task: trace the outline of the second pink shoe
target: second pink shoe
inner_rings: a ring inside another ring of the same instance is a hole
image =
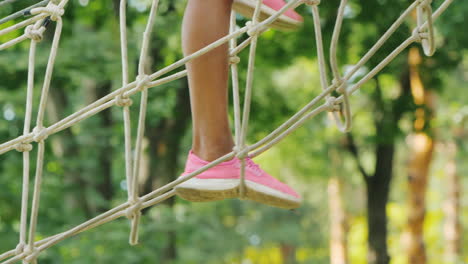
[[[273,28],[281,30],[293,30],[299,28],[303,23],[303,18],[296,12],[291,8],[284,13],[275,21],[270,25]],[[281,9],[286,4],[284,0],[262,0],[262,4],[259,17],[260,21],[267,19]],[[233,9],[237,12],[249,18],[253,16],[256,4],[256,0],[234,0],[233,5]]]
[[[222,199],[239,197],[239,190],[241,161],[237,158],[233,158],[232,160],[221,163],[194,177],[182,183],[175,188],[177,194],[182,198],[187,200],[196,202],[222,200]],[[291,209],[299,207],[301,202],[300,196],[291,188],[287,185],[279,181],[265,172],[249,158],[246,158],[246,175],[245,179],[246,187],[246,191],[245,195],[247,199],[280,208]],[[181,176],[184,176],[210,163],[203,160],[190,151],[186,164],[185,171]]]

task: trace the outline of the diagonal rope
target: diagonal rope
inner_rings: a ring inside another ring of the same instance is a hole
[[[116,104],[123,107],[124,130],[125,152],[125,161],[127,190],[128,200],[133,196],[133,188],[131,188],[132,178],[133,180],[132,161],[131,129],[130,111],[130,107],[132,103],[131,99],[127,96],[120,94],[116,99]],[[122,81],[123,86],[128,85],[128,62],[127,39],[126,12],[126,0],[120,0],[120,10],[119,16],[121,48],[122,66]],[[134,236],[135,230],[134,223],[138,220],[135,218],[131,220],[132,224],[131,237],[129,242],[132,244],[136,244]]]
[[[18,11],[5,17],[1,19],[0,20],[0,25],[12,20],[19,18],[22,16],[25,16],[30,13],[31,9],[35,8],[36,7],[41,7],[47,5],[47,3],[51,0],[44,0]]]
[[[3,0],[1,1],[0,2],[0,7],[4,6],[5,5],[12,3],[16,1],[19,1],[17,0]]]
[[[43,13],[42,14],[36,15],[23,21],[8,27],[0,30],[0,36],[7,34],[13,31],[24,27],[34,23],[39,20],[43,19],[43,18],[47,17],[47,14]]]
[[[247,75],[245,93],[244,101],[239,140],[238,145],[235,146],[235,152],[238,154],[236,155],[241,161],[240,178],[239,189],[239,194],[240,198],[245,198],[246,187],[245,178],[246,163],[245,159],[248,154],[245,149],[247,130],[249,118],[252,89],[255,59],[258,36],[261,30],[255,27],[258,23],[258,19],[262,3],[262,0],[257,0],[256,4],[255,9],[253,16],[252,21],[247,23],[247,27],[250,29],[247,32],[251,38],[248,62]]]
[[[133,166],[133,177],[127,187],[132,189],[129,201],[133,207],[128,210],[127,216],[132,221],[131,225],[130,244],[134,245],[138,243],[138,227],[141,214],[141,202],[138,196],[138,180],[140,163],[142,152],[142,143],[144,135],[148,96],[148,92],[147,87],[149,80],[145,70],[148,60],[148,52],[151,35],[156,16],[159,0],[153,0],[146,28],[143,34],[143,38],[138,69],[138,74],[137,79],[138,83],[136,88],[141,89],[141,93],[140,108],[135,149],[135,156]]]
[[[342,0],[339,7],[335,25],[330,46],[330,64],[332,71],[333,77],[333,81],[338,87],[336,91],[343,95],[343,108],[344,122],[341,121],[340,112],[342,111],[333,111],[331,112],[338,128],[342,132],[347,132],[351,130],[352,124],[352,117],[347,87],[343,81],[339,69],[337,59],[337,48],[342,25],[344,17],[344,12],[347,4],[347,0]]]
[[[17,150],[23,152],[23,180],[22,189],[21,210],[20,227],[19,244],[17,245],[16,252],[17,254],[21,253],[24,249],[26,245],[26,239],[28,212],[29,177],[30,163],[30,156],[29,154],[32,149],[32,145],[28,143],[21,143],[17,145]],[[35,60],[37,40],[32,39],[30,44],[28,66],[27,88],[26,105],[25,118],[23,131],[23,135],[30,133],[33,100],[34,84]]]
[[[67,0],[63,0],[58,6],[50,2],[46,8],[42,9],[34,9],[30,12],[43,12],[51,15],[51,19],[57,22],[52,42],[51,49],[46,69],[41,95],[37,117],[36,126],[33,131],[35,135],[34,139],[38,144],[38,151],[37,155],[35,179],[31,212],[29,231],[29,238],[28,245],[25,250],[28,251],[29,255],[25,260],[26,263],[36,263],[37,253],[34,247],[35,234],[37,225],[37,220],[39,208],[41,187],[43,172],[45,140],[48,136],[47,131],[43,126],[43,120],[52,76],[53,68],[58,49],[58,46],[63,25],[61,17],[63,14],[63,6],[66,4]]]

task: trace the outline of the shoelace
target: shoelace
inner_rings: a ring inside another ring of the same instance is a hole
[[[263,172],[259,165],[255,164],[252,160],[247,158],[246,160],[246,164],[247,168],[250,168],[257,176],[261,176],[263,173]]]

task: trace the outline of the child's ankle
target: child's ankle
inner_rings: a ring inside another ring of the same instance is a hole
[[[232,151],[233,145],[230,145],[220,146],[219,145],[215,147],[202,148],[204,147],[198,147],[194,146],[192,149],[193,153],[201,159],[209,162],[213,161]]]

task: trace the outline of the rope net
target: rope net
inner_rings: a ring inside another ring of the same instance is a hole
[[[433,13],[430,0],[414,0],[372,47],[345,75],[341,76],[337,60],[337,48],[347,0],[341,0],[331,41],[329,66],[333,77],[332,81],[328,80],[327,67],[323,46],[319,10],[320,0],[291,0],[281,9],[265,20],[259,21],[261,1],[257,1],[253,18],[244,27],[237,27],[234,10],[231,16],[231,25],[229,34],[170,65],[151,73],[145,71],[150,39],[158,7],[159,0],[153,0],[145,30],[143,34],[137,78],[133,81],[129,81],[128,66],[126,12],[126,0],[120,0],[120,31],[122,74],[122,87],[53,124],[46,126],[44,122],[44,114],[63,24],[62,20],[68,0],[52,0],[44,6],[34,7],[28,10],[32,17],[0,30],[0,36],[24,28],[24,34],[0,45],[0,51],[30,38],[27,85],[26,107],[23,134],[0,145],[0,156],[14,149],[23,153],[23,180],[19,240],[17,247],[0,255],[0,260],[4,264],[14,263],[21,260],[25,263],[37,263],[38,256],[45,250],[67,238],[124,216],[129,219],[131,228],[129,242],[133,245],[138,243],[138,228],[142,209],[155,205],[175,195],[174,187],[183,182],[224,161],[237,157],[241,159],[241,175],[239,183],[239,197],[242,198],[245,192],[245,158],[258,156],[276,144],[311,118],[323,112],[331,112],[338,128],[342,133],[350,130],[352,123],[349,96],[377,74],[408,46],[414,43],[421,43],[425,54],[430,57],[435,51],[433,23],[454,0],[445,0]],[[144,133],[146,112],[148,99],[148,89],[185,77],[188,71],[182,70],[165,77],[162,76],[183,67],[186,63],[228,42],[232,80],[234,112],[235,146],[232,151],[192,173],[177,179],[143,196],[139,195],[137,185]],[[48,137],[69,127],[112,106],[122,107],[124,126],[125,159],[128,201],[73,228],[41,240],[35,240],[42,181],[45,143]],[[322,92],[276,129],[259,141],[251,145],[246,145],[254,72],[255,57],[258,37],[287,10],[303,4],[309,5],[312,12],[317,49],[319,70]],[[410,36],[388,55],[374,68],[353,85],[348,85],[349,81],[383,45],[414,11],[417,15],[417,25]],[[35,127],[31,130],[36,50],[37,44],[42,41],[48,22],[56,23],[40,97]],[[249,51],[243,110],[240,103],[238,72],[239,53],[249,46]],[[132,103],[131,96],[138,93],[141,95],[136,140],[133,146],[130,110]],[[30,182],[30,154],[33,144],[37,145],[36,170],[30,211],[28,211]],[[249,37],[241,43],[237,43],[237,38],[245,33]],[[339,93],[338,97],[332,96],[333,91]]]

